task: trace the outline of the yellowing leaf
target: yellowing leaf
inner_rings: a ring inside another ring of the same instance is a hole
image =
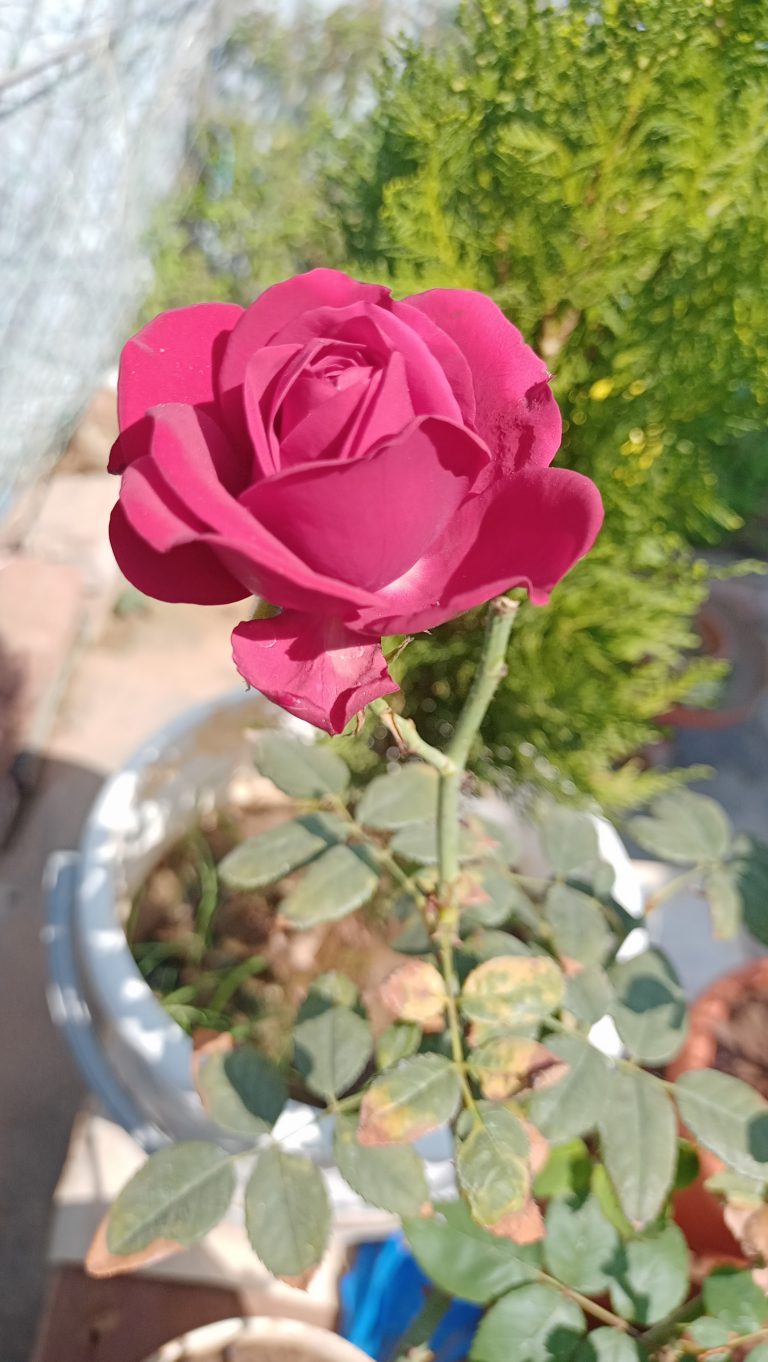
[[[460,1099],[460,1087],[457,1073],[451,1062],[438,1055],[418,1055],[404,1061],[374,1081],[366,1093],[361,1106],[358,1139],[363,1146],[372,1146],[411,1142],[448,1121],[455,1115]]]
[[[483,1042],[472,1054],[470,1062],[471,1071],[478,1082],[485,1097],[492,1101],[502,1101],[523,1086],[523,1082],[539,1055],[547,1053],[537,1041],[524,1037],[509,1035],[497,1035]]]
[[[564,976],[553,960],[546,956],[509,956],[493,957],[480,965],[467,977],[461,997],[461,1008],[467,1018],[476,1023],[514,1030],[540,1022],[552,1014],[563,1001],[565,983]]]
[[[442,1029],[446,995],[444,982],[437,968],[429,962],[413,958],[398,968],[385,979],[379,991],[383,1004],[393,1017],[403,1021],[416,1023],[426,1030]]]

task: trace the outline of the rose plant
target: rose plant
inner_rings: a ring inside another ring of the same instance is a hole
[[[126,347],[121,368],[121,433],[112,461],[124,478],[111,530],[118,560],[135,585],[166,600],[223,601],[257,593],[283,612],[237,626],[234,656],[243,675],[287,709],[334,733],[367,705],[390,730],[401,758],[360,790],[334,746],[274,731],[254,735],[255,765],[290,802],[283,822],[236,845],[215,868],[219,883],[245,894],[272,893],[280,928],[294,934],[359,916],[392,952],[386,977],[362,992],[342,969],[314,973],[297,1008],[283,1064],[225,1032],[197,1048],[197,1089],[223,1140],[182,1142],[155,1153],[122,1191],[90,1255],[94,1272],[118,1271],[193,1243],[220,1221],[236,1192],[235,1162],[245,1160],[244,1219],[253,1248],[274,1274],[300,1279],[322,1258],[332,1219],[324,1178],[311,1159],[281,1148],[270,1135],[291,1091],[307,1094],[333,1118],[335,1158],[343,1178],[366,1201],[401,1218],[409,1245],[439,1292],[488,1306],[470,1355],[477,1362],[638,1359],[645,1353],[724,1355],[766,1334],[768,1306],[750,1271],[715,1272],[692,1294],[695,1264],[672,1215],[674,1191],[696,1175],[696,1141],[726,1164],[718,1189],[764,1203],[768,1181],[768,1104],[739,1079],[713,1071],[663,1077],[685,1036],[687,1006],[673,967],[658,949],[628,950],[637,922],[619,903],[592,816],[549,805],[537,833],[545,865],[532,876],[505,824],[481,815],[465,772],[468,754],[504,671],[517,603],[504,593],[521,585],[539,602],[593,540],[600,520],[599,497],[587,479],[550,467],[560,428],[543,367],[497,310],[480,295],[446,291],[395,303],[383,289],[319,270],[267,291],[248,311],[213,305],[159,317]],[[411,720],[392,711],[381,636],[430,627],[486,599],[490,602],[473,687],[445,750],[426,743]],[[629,827],[642,847],[686,868],[645,906],[649,912],[683,880],[707,895],[718,934],[735,933],[750,889],[749,856],[717,803],[701,795],[678,792]],[[453,1133],[457,1200],[433,1205],[418,1140],[444,1125]],[[609,1018],[616,1045],[598,1044]]]

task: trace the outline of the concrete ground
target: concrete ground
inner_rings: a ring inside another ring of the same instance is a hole
[[[45,965],[39,937],[42,920],[41,878],[50,851],[76,847],[81,822],[103,778],[151,731],[184,707],[238,685],[230,659],[229,633],[241,614],[239,606],[207,609],[147,603],[145,609],[124,595],[106,543],[106,520],[117,486],[92,464],[83,469],[74,461],[37,496],[33,514],[0,549],[0,615],[5,641],[30,662],[22,724],[26,745],[44,757],[36,788],[23,805],[0,865],[0,1004],[5,1042],[0,1049],[0,1353],[3,1362],[27,1362],[44,1284],[46,1234],[51,1194],[63,1161],[72,1120],[82,1095],[80,1080],[48,1017],[45,1002]],[[680,733],[671,754],[675,762],[711,762],[718,770],[708,789],[726,805],[740,829],[765,833],[768,828],[768,701],[763,700],[749,720],[734,730]],[[764,579],[752,579],[743,586],[758,613],[761,631],[768,640],[768,588]],[[114,614],[116,600],[128,613]]]

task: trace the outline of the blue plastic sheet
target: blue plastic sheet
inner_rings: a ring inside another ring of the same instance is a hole
[[[423,1306],[429,1282],[415,1261],[401,1235],[397,1234],[382,1243],[361,1245],[353,1265],[340,1284],[341,1306],[340,1333],[377,1362],[391,1362],[397,1342],[416,1318]],[[460,1301],[453,1301],[430,1341],[436,1362],[465,1362],[482,1311],[476,1306]]]

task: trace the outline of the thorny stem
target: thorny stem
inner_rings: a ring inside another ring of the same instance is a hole
[[[458,875],[459,799],[462,779],[471,748],[496,689],[506,673],[506,654],[513,620],[519,604],[501,596],[491,602],[488,610],[482,653],[470,691],[456,725],[455,731],[446,753],[451,769],[441,769],[438,798],[438,833],[439,896],[444,913],[452,911],[450,901],[454,883]]]
[[[371,701],[368,708],[381,719],[390,730],[399,746],[412,753],[419,756],[442,774],[451,774],[454,770],[454,763],[449,755],[434,747],[421,737],[413,721],[395,713],[386,701],[381,698]]]

